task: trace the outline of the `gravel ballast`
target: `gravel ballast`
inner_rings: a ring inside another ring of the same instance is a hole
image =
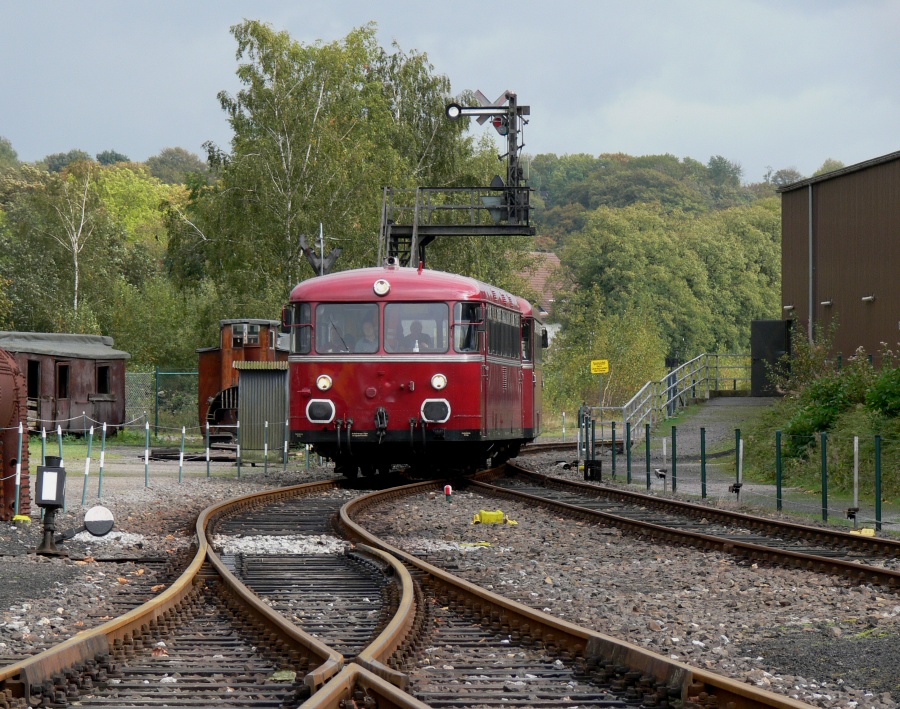
[[[385,540],[484,587],[548,613],[647,648],[655,652],[824,707],[892,707],[897,705],[900,657],[900,596],[866,585],[856,585],[814,573],[746,564],[726,555],[641,541],[624,536],[612,528],[564,519],[544,511],[465,491],[454,493],[451,504],[440,494],[417,495],[369,511],[359,522]],[[476,512],[499,509],[516,524],[472,524]]]

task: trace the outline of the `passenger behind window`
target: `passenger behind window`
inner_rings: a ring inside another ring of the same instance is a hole
[[[418,321],[414,321],[410,326],[410,333],[403,339],[402,350],[408,352],[415,352],[433,350],[433,342],[430,336],[424,333],[422,323]]]
[[[356,341],[354,351],[358,353],[373,353],[377,351],[378,347],[378,341],[375,330],[374,324],[367,319],[363,324],[363,335]]]

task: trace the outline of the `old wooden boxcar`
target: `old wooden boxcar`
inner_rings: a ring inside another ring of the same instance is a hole
[[[0,332],[0,347],[10,353],[26,379],[27,409],[28,428],[33,431],[54,430],[59,426],[63,431],[84,431],[87,426],[106,423],[115,430],[125,422],[125,361],[131,357],[128,353],[113,348],[113,338],[106,336],[58,333]]]

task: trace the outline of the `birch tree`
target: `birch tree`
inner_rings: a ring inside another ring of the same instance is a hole
[[[236,94],[220,93],[219,99],[234,132],[229,150],[207,143],[210,167],[219,179],[212,187],[197,190],[189,209],[170,216],[170,262],[182,285],[189,286],[209,276],[220,284],[223,298],[239,299],[243,312],[264,316],[283,300],[291,287],[312,272],[302,256],[300,236],[312,243],[322,225],[327,248],[344,248],[336,269],[375,265],[383,187],[472,181],[465,171],[478,170],[477,151],[460,126],[444,119],[444,105],[449,99],[449,81],[435,74],[423,53],[386,52],[378,45],[373,24],[353,30],[339,42],[302,44],[258,21],[246,21],[231,28],[237,43],[238,77],[243,87]]]

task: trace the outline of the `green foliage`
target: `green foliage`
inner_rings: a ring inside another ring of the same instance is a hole
[[[830,172],[841,169],[846,166],[843,162],[828,157],[823,163],[813,174],[814,177]]]
[[[151,175],[146,166],[134,163],[118,163],[98,172],[98,191],[107,212],[126,233],[126,238],[132,241],[158,245],[161,255],[166,243],[167,235],[164,212],[161,207],[167,207],[173,203],[183,203],[187,198],[186,190],[181,185],[167,185]]]
[[[798,409],[787,423],[784,432],[786,436],[785,453],[787,457],[806,457],[810,448],[815,445],[815,434],[829,431],[839,415],[847,409],[849,402],[840,377],[836,372],[827,376],[823,376],[813,382],[803,390]]]
[[[178,291],[170,281],[161,275],[154,275],[137,286],[122,280],[116,283],[115,301],[118,306],[109,316],[104,332],[114,338],[118,347],[126,348],[132,357],[129,368],[144,368],[157,366],[188,371],[197,367],[196,347],[216,343],[217,339],[209,337],[203,321],[204,313],[216,298],[210,288],[202,288],[192,293]]]
[[[597,287],[580,291],[563,304],[559,313],[562,327],[547,353],[545,368],[547,404],[555,411],[575,409],[583,402],[613,406],[623,405],[648,380],[660,378],[664,373],[661,337],[652,318],[639,308],[612,315],[604,313],[602,292]],[[601,378],[591,374],[589,364],[592,359],[608,359],[611,371]]]
[[[376,263],[383,186],[448,185],[484,183],[482,155],[464,135],[465,123],[448,121],[443,114],[450,87],[446,77],[435,75],[424,54],[386,51],[377,45],[373,24],[354,30],[342,41],[304,45],[262,23],[248,20],[231,28],[237,42],[238,76],[243,88],[233,96],[223,92],[219,97],[234,132],[230,153],[208,144],[209,161],[221,179],[208,187],[196,185],[186,209],[169,210],[169,263],[179,285],[188,288],[205,278],[212,279],[223,299],[239,293],[245,308],[263,309],[270,318],[294,284],[311,274],[300,247],[301,234],[312,240],[323,223],[327,249],[343,247],[338,270]],[[441,244],[429,253],[430,265],[437,268],[458,265],[459,259]],[[494,250],[488,253],[493,271],[505,262]]]
[[[876,378],[871,387],[866,393],[865,398],[866,407],[871,411],[888,418],[900,417],[900,367],[884,367]]]
[[[811,343],[798,328],[792,334],[792,355],[782,360],[773,378],[776,385],[797,401],[797,406],[785,426],[785,453],[788,458],[805,458],[816,443],[816,435],[833,429],[836,421],[848,411],[861,406],[867,401],[869,391],[876,380],[876,372],[861,349],[839,369],[828,358],[834,327],[829,330],[818,332]]]
[[[129,158],[123,154],[113,150],[106,150],[96,155],[97,162],[101,165],[107,166],[122,162],[129,162]]]
[[[65,168],[71,164],[76,162],[91,161],[91,156],[85,151],[78,149],[74,149],[66,153],[56,153],[48,155],[42,161],[45,165],[48,172],[55,173],[61,172]]]
[[[7,138],[0,136],[0,173],[2,173],[17,168],[19,164],[17,152],[13,148],[11,143]]]
[[[620,154],[606,154],[596,157],[580,154],[559,157],[552,155],[537,155],[528,162],[531,184],[540,196],[540,208],[536,214],[538,223],[558,244],[563,245],[568,234],[581,229],[579,208],[589,212],[599,207],[624,208],[640,203],[658,203],[662,211],[700,214],[713,210],[749,204],[757,197],[749,188],[741,187],[741,167],[721,156],[712,156],[707,165],[689,158],[679,159],[671,155],[661,155],[636,157]]]
[[[777,171],[770,175],[767,175],[767,180],[777,187],[782,187],[787,185],[804,179],[804,175],[794,168],[785,168]]]
[[[148,158],[146,163],[151,175],[165,184],[182,184],[186,182],[189,175],[206,175],[208,171],[207,164],[196,155],[180,147],[170,147],[164,149],[157,155]]]
[[[662,354],[684,360],[702,352],[745,351],[749,343],[749,321],[777,315],[780,295],[780,221],[775,201],[694,216],[667,210],[659,205],[635,204],[621,209],[601,207],[588,214],[583,231],[570,235],[562,252],[567,292],[597,287],[604,298],[604,312],[618,316],[637,306],[652,317],[666,344]],[[557,302],[571,298],[566,292]]]

